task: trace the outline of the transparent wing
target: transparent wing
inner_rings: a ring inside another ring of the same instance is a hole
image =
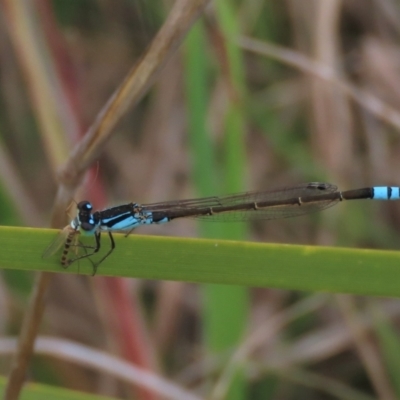
[[[211,221],[221,221],[228,222],[232,221],[263,220],[293,217],[319,211],[334,205],[340,200],[337,198],[320,199],[317,197],[337,192],[337,186],[327,183],[313,182],[296,186],[269,191],[251,192],[242,193],[221,197],[216,196],[197,199],[192,199],[143,205],[143,209],[147,211],[165,211],[166,213],[178,210],[192,210],[206,208],[214,208],[218,211],[218,207],[234,207],[243,204],[261,203],[278,201],[282,203],[287,201],[289,203],[270,206],[264,208],[226,211],[219,213],[217,212],[212,215],[193,217]],[[310,198],[315,198],[315,201],[305,202],[300,206],[297,204],[290,204],[290,200],[299,198],[305,199]]]
[[[42,255],[42,258],[47,258],[53,255],[63,246],[64,246],[66,241],[68,237],[71,233],[75,232],[71,226],[69,224],[65,227],[59,232],[55,238],[45,250]]]

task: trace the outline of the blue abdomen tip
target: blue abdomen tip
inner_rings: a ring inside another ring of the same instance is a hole
[[[399,200],[400,198],[400,188],[398,187],[389,187],[386,186],[382,187],[374,187],[374,192],[373,199],[380,200]]]

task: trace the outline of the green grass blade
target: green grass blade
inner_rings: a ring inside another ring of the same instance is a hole
[[[199,196],[206,196],[218,193],[216,189],[222,186],[217,184],[217,168],[216,147],[210,136],[206,123],[210,97],[208,86],[210,80],[209,67],[209,60],[203,55],[206,47],[206,35],[202,24],[198,22],[187,37],[185,52],[185,76],[188,111],[188,118],[193,180]],[[216,353],[235,347],[242,336],[246,326],[248,311],[248,300],[247,291],[242,287],[235,286],[205,285],[203,292],[204,303],[203,312],[204,340],[209,351]],[[242,176],[244,169],[244,161],[242,141],[243,132],[241,124],[232,125],[232,121],[237,122],[237,118],[228,117],[226,123],[226,138],[231,138],[231,141],[225,140],[226,153],[232,155],[226,159],[225,176],[233,177],[234,186],[226,188],[228,193],[242,189]],[[204,223],[199,226],[204,237],[212,237],[227,236],[232,234],[232,225],[227,229],[226,224],[214,224]],[[234,383],[230,398],[242,399],[240,387],[243,380],[239,380],[240,384]],[[237,174],[227,160],[235,158],[235,167],[240,169],[241,173]],[[236,225],[234,235],[239,228],[237,239],[244,233],[243,227]],[[241,116],[236,106],[235,112]],[[240,394],[232,396],[233,392]],[[232,126],[229,128],[229,120]],[[232,144],[228,149],[228,143]],[[238,153],[242,157],[237,157]]]
[[[305,246],[204,239],[191,239],[132,235],[126,238],[122,235],[115,235],[116,250],[98,269],[98,275],[134,277],[148,279],[175,280],[202,283],[211,283],[269,287],[308,291],[323,291],[385,296],[400,296],[400,252],[329,247]],[[0,240],[2,247],[0,254],[0,268],[11,269],[92,274],[92,265],[87,261],[73,264],[69,269],[63,270],[59,263],[59,254],[45,260],[40,257],[49,243],[57,234],[57,230],[28,228],[0,227]],[[104,237],[100,256],[108,249],[107,236]]]
[[[215,194],[217,183],[215,177],[216,165],[215,150],[211,139],[209,130],[206,126],[207,110],[210,96],[208,86],[210,79],[208,71],[208,61],[204,54],[204,50],[206,47],[206,37],[202,23],[198,21],[187,36],[185,44],[184,55],[185,67],[184,71],[185,75],[185,89],[187,106],[188,126],[188,133],[191,155],[191,174],[198,196],[210,196]],[[213,230],[213,225],[208,224],[204,224],[204,231],[206,234],[209,229]]]
[[[219,0],[215,2],[215,14],[217,23],[223,38],[224,60],[220,59],[221,67],[227,71],[226,82],[229,86],[228,105],[224,119],[224,132],[222,153],[223,157],[223,179],[219,182],[225,193],[232,193],[244,190],[247,166],[245,141],[246,129],[244,110],[245,85],[245,76],[241,49],[231,40],[240,33],[239,22],[240,14],[233,1]],[[236,345],[240,340],[246,328],[249,311],[249,300],[247,291],[240,287],[234,287],[208,286],[205,293],[207,297],[206,308],[208,310],[210,331],[210,347],[218,351],[223,351]],[[227,398],[232,400],[248,399],[247,386],[240,371],[231,384]],[[241,240],[246,237],[247,225],[243,224],[229,225],[225,224],[223,230],[223,237],[235,240]]]

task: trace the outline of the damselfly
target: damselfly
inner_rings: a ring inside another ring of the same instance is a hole
[[[118,231],[125,231],[129,235],[134,228],[143,225],[166,223],[175,219],[191,217],[214,221],[231,221],[266,220],[299,216],[325,209],[343,200],[369,199],[382,200],[400,200],[400,187],[373,187],[344,191],[338,191],[337,186],[327,183],[313,182],[292,187],[270,191],[252,192],[241,193],[223,197],[210,197],[140,205],[136,203],[131,203],[94,212],[90,201],[80,201],[77,206],[77,215],[68,226],[64,228],[55,240],[44,253],[44,258],[52,255],[64,243],[64,248],[61,260],[62,267],[66,268],[74,262],[92,256],[100,250],[101,244],[101,232],[107,232],[110,240],[110,247],[108,251],[100,260],[93,264],[95,274],[97,267],[113,252],[115,245],[112,233]],[[95,242],[94,246],[84,246],[78,243],[78,234],[95,237]],[[86,253],[72,258],[68,258],[71,247],[76,249],[80,247],[84,248]]]

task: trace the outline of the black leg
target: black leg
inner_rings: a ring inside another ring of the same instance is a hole
[[[110,238],[111,246],[109,250],[98,262],[94,263],[93,264],[93,276],[94,276],[97,270],[97,267],[112,253],[115,248],[115,243],[112,235],[111,232],[108,232],[109,238]]]
[[[96,246],[85,245],[80,241],[78,241],[78,244],[74,244],[70,246],[73,247],[83,248],[85,252],[86,255],[87,253],[87,249],[92,249],[92,250],[96,248]]]
[[[65,268],[77,261],[87,258],[89,258],[89,261],[92,263],[93,268],[93,272],[92,277],[96,274],[98,266],[112,253],[115,248],[115,241],[110,231],[108,233],[110,240],[111,246],[108,252],[97,262],[93,262],[89,257],[90,257],[99,251],[101,246],[101,235],[98,231],[95,234],[96,245],[94,246],[77,245],[77,247],[83,247],[87,251],[87,249],[93,249],[93,252],[87,252],[84,255],[68,260],[65,264]]]
[[[72,259],[67,260],[64,267],[66,268],[72,264],[73,263],[77,261],[91,256],[98,252],[101,246],[101,241],[100,243],[101,238],[101,234],[98,232],[96,232],[95,235],[96,244],[93,248],[93,246],[83,246],[86,250],[86,248],[93,249],[93,251],[91,252],[86,252],[86,254],[77,257]]]
[[[133,231],[136,227],[135,227],[131,229],[124,235],[124,237],[128,237]]]

